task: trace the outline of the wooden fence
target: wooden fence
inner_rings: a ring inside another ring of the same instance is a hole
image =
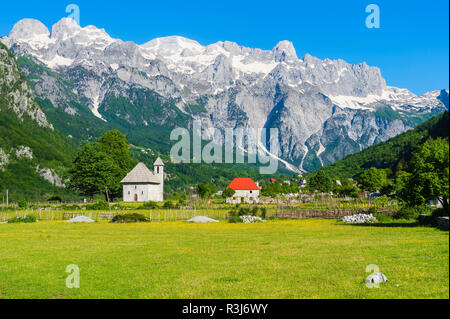
[[[89,211],[85,210],[81,211],[74,211],[70,212],[66,211],[50,210],[30,210],[18,211],[0,212],[0,222],[5,222],[9,219],[15,217],[24,217],[28,215],[34,215],[39,220],[65,221],[78,216],[85,216],[97,221],[104,220],[111,220],[116,215],[130,213],[138,213],[143,215],[153,221],[169,221],[186,220],[198,216],[205,216],[216,219],[222,220],[228,218],[228,210],[200,209],[192,208],[194,209],[169,209],[165,210],[161,209],[148,210],[130,211]]]
[[[72,211],[50,210],[46,209],[0,212],[0,222],[5,222],[9,219],[15,217],[23,217],[29,215],[33,215],[39,220],[65,221],[78,216],[85,216],[97,221],[106,220],[111,220],[116,214],[134,213],[138,213],[143,215],[153,221],[169,221],[186,220],[198,216],[205,216],[219,220],[227,219],[229,210],[225,209],[203,208],[189,208],[172,209],[134,210],[110,211],[92,211],[82,210]],[[267,217],[283,218],[287,219],[310,218],[341,218],[345,216],[367,212],[363,209],[301,209],[293,207],[273,207],[267,209]],[[394,212],[395,208],[389,208],[385,209],[378,209],[378,212],[390,216]]]

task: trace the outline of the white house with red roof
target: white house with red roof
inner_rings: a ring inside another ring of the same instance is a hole
[[[235,178],[229,185],[227,188],[235,190],[235,194],[231,197],[227,198],[227,203],[235,204],[242,203],[259,203],[259,197],[260,189],[257,183],[256,183],[250,178]]]

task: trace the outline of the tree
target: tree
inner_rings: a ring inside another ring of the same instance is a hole
[[[267,183],[262,185],[261,194],[264,196],[276,197],[277,195],[282,193],[282,186],[279,182],[276,182],[272,183]]]
[[[96,194],[103,193],[106,199],[120,197],[122,193],[122,188],[120,182],[126,175],[135,162],[131,157],[128,147],[125,135],[115,129],[107,132],[97,139],[96,143],[88,143],[79,151],[73,163],[73,166],[69,173],[70,177],[69,188],[70,188],[92,198]]]
[[[422,205],[431,200],[438,199],[448,213],[449,207],[449,147],[448,140],[439,138],[435,140],[428,141],[420,146],[413,154],[412,158],[408,164],[408,171],[401,171],[397,173],[396,188],[396,193],[397,197],[410,206]]]
[[[233,196],[235,194],[235,190],[234,190],[230,188],[227,188],[223,191],[222,195],[224,198],[228,198]]]
[[[26,209],[28,206],[28,204],[25,198],[21,198],[18,202],[18,207],[21,209]]]
[[[203,198],[207,198],[211,196],[213,194],[217,192],[217,190],[215,186],[211,184],[199,183],[197,187],[197,191],[199,195]]]
[[[320,170],[318,172],[313,175],[310,179],[308,184],[311,189],[326,193],[330,192],[333,188],[333,184],[332,180],[324,171]]]
[[[103,152],[108,155],[115,164],[119,167],[120,171],[117,176],[116,182],[114,183],[114,187],[108,190],[111,198],[116,198],[122,196],[122,188],[120,184],[121,179],[123,179],[133,166],[137,164],[137,161],[132,158],[129,150],[126,138],[124,134],[117,130],[112,130],[107,132],[97,139],[97,143],[99,150]]]
[[[383,169],[379,169],[372,167],[363,172],[358,179],[359,184],[362,189],[371,192],[379,191],[388,185],[387,171]]]
[[[358,189],[351,181],[347,179],[343,179],[341,182],[342,185],[337,187],[337,193],[341,196],[346,196],[355,198],[359,197]]]
[[[117,130],[112,130],[107,132],[97,139],[97,142],[100,150],[109,155],[118,166],[123,170],[125,174],[131,169],[135,161],[131,157],[126,138],[124,134]]]
[[[68,187],[84,195],[93,198],[94,194],[104,193],[107,198],[106,189],[111,193],[117,193],[120,188],[120,180],[123,176],[122,169],[105,153],[99,150],[98,144],[94,143],[86,143],[78,153],[69,172],[70,177]]]

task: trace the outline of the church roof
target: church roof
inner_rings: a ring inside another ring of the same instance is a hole
[[[138,163],[135,168],[129,172],[121,182],[121,183],[125,184],[126,183],[144,183],[159,184],[161,183],[160,178],[156,176],[147,168],[145,164],[141,163]]]
[[[156,166],[164,166],[164,164],[159,156],[154,163],[153,165]]]

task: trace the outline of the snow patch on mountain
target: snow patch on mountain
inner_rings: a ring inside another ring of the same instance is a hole
[[[259,140],[258,145],[259,150],[263,152],[270,157],[282,163],[286,166],[286,168],[292,171],[297,173],[301,173],[304,172],[304,171],[296,167],[295,166],[272,153],[268,150],[267,149],[265,145],[260,141]]]
[[[98,94],[93,97],[92,109],[91,110],[94,115],[102,120],[106,122],[106,121],[99,112],[98,110],[100,102],[99,100],[100,98],[99,94]]]
[[[59,66],[70,66],[74,61],[74,59],[65,58],[56,54],[51,60],[47,61],[43,60],[43,61],[47,66],[51,68],[55,68]]]
[[[365,97],[349,96],[342,95],[334,96],[329,95],[328,97],[337,105],[344,108],[360,109],[367,110],[371,110],[372,108],[366,105],[380,100],[381,98],[380,96],[374,95],[369,95]]]
[[[244,56],[233,56],[233,60],[232,65],[237,69],[243,72],[244,73],[260,73],[266,75],[276,67],[277,63],[273,62],[271,63],[267,63],[256,61],[254,61],[249,63],[245,63],[242,61],[244,61],[246,57]]]
[[[441,102],[436,98],[441,94],[439,90],[428,92],[422,95],[418,96],[406,89],[391,87],[387,86],[380,95],[374,94],[368,94],[366,97],[339,95],[333,96],[332,94],[327,96],[337,105],[344,108],[375,110],[374,105],[380,105],[382,104],[389,105],[396,110],[405,110],[405,107],[410,109],[412,108],[437,107]]]

